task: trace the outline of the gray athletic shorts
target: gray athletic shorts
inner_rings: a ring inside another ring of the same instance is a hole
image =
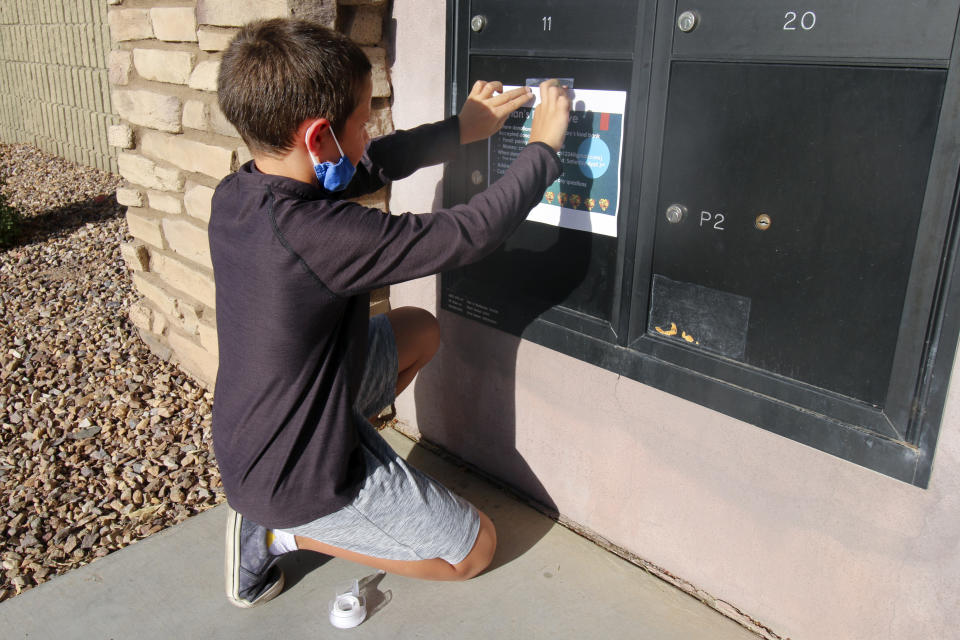
[[[397,349],[391,325],[385,314],[370,319],[367,358],[361,386],[353,413],[366,465],[366,477],[359,493],[352,503],[338,511],[303,525],[285,529],[289,533],[317,540],[335,547],[382,559],[409,561],[440,558],[452,564],[460,564],[473,548],[480,526],[478,511],[473,506],[425,474],[407,465],[370,424],[368,418],[394,402],[398,368]]]

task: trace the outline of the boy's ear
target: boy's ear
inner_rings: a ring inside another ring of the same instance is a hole
[[[306,129],[304,139],[308,153],[317,156],[321,155],[321,140],[324,134],[330,127],[330,122],[325,118],[320,118],[309,122]]]

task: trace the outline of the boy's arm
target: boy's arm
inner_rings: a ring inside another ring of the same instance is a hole
[[[440,122],[427,124],[408,130],[399,130],[371,141],[359,163],[355,174],[345,191],[338,195],[344,198],[352,198],[371,193],[391,182],[408,176],[421,168],[438,164],[452,159],[460,145],[458,117],[454,116]]]
[[[562,148],[569,118],[570,102],[567,89],[553,79],[540,84],[541,103],[535,110],[529,143],[499,180],[465,204],[427,214],[393,216],[346,201],[331,203],[319,212],[307,202],[284,217],[283,224],[275,225],[283,241],[331,291],[340,295],[353,295],[382,286],[416,278],[477,261],[492,251],[510,235],[542,197],[544,191],[563,171],[557,152]],[[489,124],[499,128],[503,120]],[[499,107],[489,112],[497,115]]]
[[[439,122],[420,126],[410,130],[400,130],[371,141],[357,168],[357,172],[342,196],[347,199],[371,193],[388,183],[408,176],[421,168],[442,163],[453,159],[459,146],[487,138],[501,128],[509,114],[530,100],[533,91],[525,87],[503,92],[502,83],[477,81],[474,85],[458,115]]]
[[[464,204],[426,214],[386,215],[380,211],[345,201],[338,202],[319,217],[304,204],[304,210],[279,218],[277,228],[283,240],[330,290],[339,295],[353,295],[384,286],[428,275],[474,262],[491,252],[511,234],[541,198],[545,189],[560,175],[562,168],[556,152],[544,143],[533,143],[523,150],[505,174],[493,185]]]

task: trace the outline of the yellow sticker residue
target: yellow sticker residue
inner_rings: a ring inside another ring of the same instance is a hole
[[[669,336],[675,336],[678,332],[677,326],[675,323],[671,323],[671,326],[669,330],[664,330],[658,326],[655,327],[655,330],[662,335]]]
[[[666,336],[676,336],[680,332],[682,339],[688,343],[700,344],[694,337],[685,331],[679,332],[676,323],[672,322],[669,330],[665,330],[658,326],[655,326],[655,330],[660,334]]]

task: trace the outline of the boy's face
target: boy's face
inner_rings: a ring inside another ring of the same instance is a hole
[[[365,81],[357,107],[353,111],[347,119],[342,130],[342,135],[337,136],[344,153],[355,167],[362,157],[369,139],[366,126],[371,114],[372,79],[369,74]]]

